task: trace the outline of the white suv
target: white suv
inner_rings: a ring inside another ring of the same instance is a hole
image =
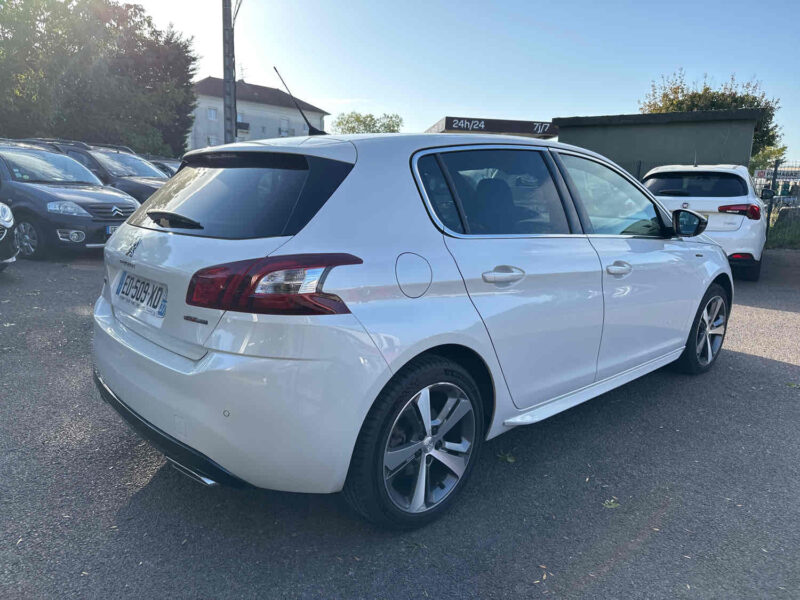
[[[225,483],[299,492],[331,493],[343,490],[355,509],[370,520],[394,527],[415,527],[431,520],[450,506],[470,474],[483,441],[521,425],[537,422],[675,361],[687,372],[702,373],[714,365],[723,343],[733,292],[728,261],[719,246],[700,235],[706,220],[691,211],[666,212],[638,182],[601,156],[578,148],[523,138],[448,134],[295,138],[242,143],[188,153],[182,168],[115,233],[105,247],[105,284],[94,311],[96,382],[105,400],[185,473],[206,484]]]
[[[739,165],[669,165],[652,169],[644,177],[644,184],[666,208],[673,210],[679,208],[691,209],[705,215],[708,220],[706,234],[723,247],[737,276],[754,281],[759,279],[762,255],[766,239],[767,228],[765,207],[757,195],[746,167]],[[770,190],[763,190],[767,200],[774,193]]]

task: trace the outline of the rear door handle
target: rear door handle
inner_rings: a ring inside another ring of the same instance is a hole
[[[512,283],[520,280],[525,277],[525,272],[523,270],[516,267],[505,265],[496,266],[492,271],[485,272],[482,274],[482,278],[485,282],[495,284]]]
[[[632,267],[629,263],[622,261],[616,261],[612,264],[607,266],[606,270],[609,274],[617,276],[627,275],[632,271]]]

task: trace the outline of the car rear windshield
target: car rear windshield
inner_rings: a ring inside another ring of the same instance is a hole
[[[710,197],[729,197],[746,196],[748,192],[746,182],[740,177],[731,173],[709,172],[665,172],[651,175],[645,179],[644,184],[654,195],[669,196]]]
[[[232,239],[243,239],[295,235],[307,224],[339,186],[352,169],[353,164],[317,157],[283,153],[250,152],[206,154],[190,157],[183,168],[145,202],[129,220],[130,225],[196,236]]]

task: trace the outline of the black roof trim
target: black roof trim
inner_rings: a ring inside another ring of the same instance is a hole
[[[762,117],[765,111],[761,109],[734,109],[730,110],[721,110],[657,113],[572,117],[561,117],[552,119],[552,122],[560,127],[565,127],[607,125],[628,125],[661,124],[676,122],[691,122],[737,120],[749,120],[756,121]]]

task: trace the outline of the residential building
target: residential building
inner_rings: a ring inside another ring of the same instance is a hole
[[[237,97],[237,141],[308,135],[308,128],[288,94],[278,89],[251,84],[239,79],[236,83]],[[223,105],[223,79],[213,77],[207,77],[196,82],[197,105],[194,112],[195,119],[187,141],[187,148],[192,149],[224,144]],[[297,98],[311,125],[324,130],[324,119],[329,113]]]

